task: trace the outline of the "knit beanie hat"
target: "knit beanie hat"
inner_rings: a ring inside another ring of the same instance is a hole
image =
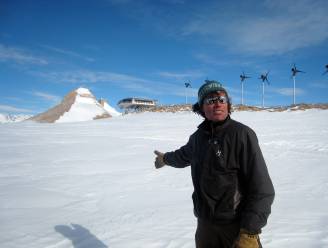
[[[223,88],[222,84],[214,80],[205,80],[205,83],[199,88],[198,93],[198,103],[200,107],[202,106],[204,98],[210,93],[214,92],[223,91],[229,100],[229,97],[226,90]]]

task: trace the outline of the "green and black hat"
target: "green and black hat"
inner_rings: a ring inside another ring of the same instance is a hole
[[[224,92],[227,97],[229,98],[227,92],[223,87],[222,84],[214,80],[205,80],[205,83],[199,88],[198,93],[198,102],[199,106],[202,106],[203,102],[203,101],[207,95],[213,92],[220,92],[218,91]]]

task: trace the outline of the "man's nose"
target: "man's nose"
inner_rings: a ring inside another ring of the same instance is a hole
[[[219,101],[215,101],[214,104],[214,106],[221,106],[220,102]]]

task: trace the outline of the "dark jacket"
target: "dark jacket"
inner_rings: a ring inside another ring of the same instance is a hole
[[[259,233],[262,227],[266,225],[267,219],[271,211],[271,207],[274,197],[274,190],[263,156],[261,152],[255,132],[248,127],[238,122],[233,120],[229,116],[224,123],[215,124],[207,120],[200,124],[197,131],[190,136],[188,143],[176,151],[165,153],[164,158],[165,163],[173,167],[182,168],[191,165],[191,171],[194,188],[193,199],[195,216],[201,219],[215,223],[227,223],[238,220],[240,221],[241,228],[244,228],[250,232]]]

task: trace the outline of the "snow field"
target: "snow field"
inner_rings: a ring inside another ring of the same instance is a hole
[[[145,113],[121,116],[105,120],[75,123],[41,124],[29,122],[0,125],[0,247],[12,248],[29,247],[65,248],[70,247],[105,247],[194,248],[194,234],[197,220],[193,217],[191,194],[193,190],[189,168],[177,169],[166,167],[156,171],[153,164],[155,156],[152,151],[156,149],[163,152],[173,150],[185,144],[202,119],[197,115],[190,113]],[[328,202],[327,186],[328,136],[328,111],[320,110],[274,113],[264,112],[235,112],[231,117],[252,127],[256,132],[276,190],[276,197],[268,223],[260,237],[265,248],[296,247],[304,248],[317,247],[328,247],[328,213],[326,209]]]

